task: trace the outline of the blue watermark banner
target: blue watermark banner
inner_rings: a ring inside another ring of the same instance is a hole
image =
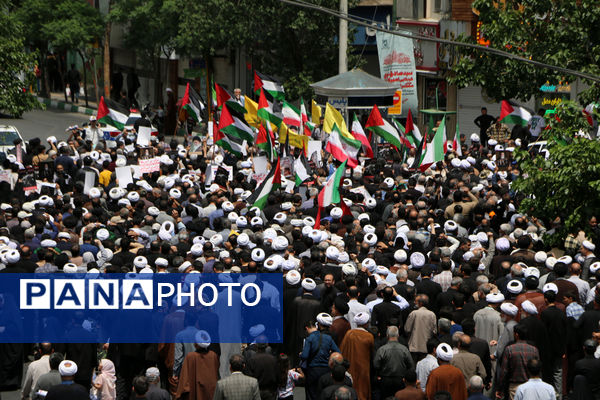
[[[1,274],[0,279],[0,342],[113,343],[193,343],[196,331],[203,330],[209,333],[212,343],[250,343],[256,341],[282,343],[282,274],[184,274]]]

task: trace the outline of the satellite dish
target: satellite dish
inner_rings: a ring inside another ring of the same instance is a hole
[[[370,37],[372,37],[376,36],[376,29],[370,27],[366,27],[365,30],[366,35]],[[377,25],[376,21],[371,24],[376,27]]]

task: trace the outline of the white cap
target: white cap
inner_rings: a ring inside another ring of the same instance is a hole
[[[410,259],[410,263],[412,268],[418,268],[422,267],[425,263],[425,257],[422,253],[418,252],[415,252],[411,254]]]
[[[506,251],[510,249],[510,243],[508,239],[503,237],[500,237],[496,242],[496,248],[500,251]]]
[[[394,258],[396,262],[401,263],[405,262],[407,259],[407,254],[405,250],[399,249],[400,250],[396,250],[394,254]]]

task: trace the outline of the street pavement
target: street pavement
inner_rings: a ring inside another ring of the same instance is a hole
[[[24,114],[22,118],[18,119],[0,117],[0,125],[14,125],[19,131],[25,141],[34,138],[44,139],[50,136],[56,136],[57,140],[66,140],[68,136],[65,130],[72,125],[80,125],[89,120],[89,116],[53,109],[35,110]]]

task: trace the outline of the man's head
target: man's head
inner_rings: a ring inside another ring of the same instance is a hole
[[[335,400],[350,400],[352,399],[352,395],[350,391],[347,387],[343,386],[340,386],[335,392]]]
[[[415,386],[417,383],[417,378],[416,371],[413,369],[409,369],[408,372],[407,370],[403,379],[404,380],[405,386]]]
[[[530,360],[529,360],[527,364],[527,369],[529,373],[529,377],[532,378],[537,378],[540,376],[541,368],[541,362],[539,359],[535,358]]]
[[[399,330],[397,326],[388,326],[387,329],[387,335],[388,341],[398,341],[399,334]]]
[[[146,378],[148,383],[158,385],[160,382],[160,371],[155,367],[151,367],[146,370],[145,375]]]
[[[146,396],[144,395],[148,392],[149,386],[148,380],[143,376],[139,376],[135,377],[132,384],[133,388],[133,391],[137,399],[138,398],[142,398]]]
[[[468,388],[470,394],[482,393],[483,391],[484,385],[483,381],[481,377],[477,375],[475,375],[470,378]]]
[[[326,274],[324,277],[323,281],[326,288],[329,288],[334,286],[335,282],[333,274]]]
[[[58,370],[61,362],[65,359],[62,353],[56,352],[50,355],[49,359],[49,363],[51,370]]]
[[[235,354],[230,357],[229,361],[230,365],[230,370],[232,373],[235,372],[240,372],[244,370],[245,364],[243,356],[239,354]]]
[[[41,343],[40,346],[40,351],[42,355],[50,355],[53,351],[53,347],[51,343]]]
[[[74,376],[77,372],[78,368],[76,363],[70,360],[63,360],[59,365],[58,369],[60,374],[63,381],[70,381],[74,380]]]
[[[482,115],[486,115],[487,113],[487,109],[486,107],[482,107],[481,109],[481,113]]]

